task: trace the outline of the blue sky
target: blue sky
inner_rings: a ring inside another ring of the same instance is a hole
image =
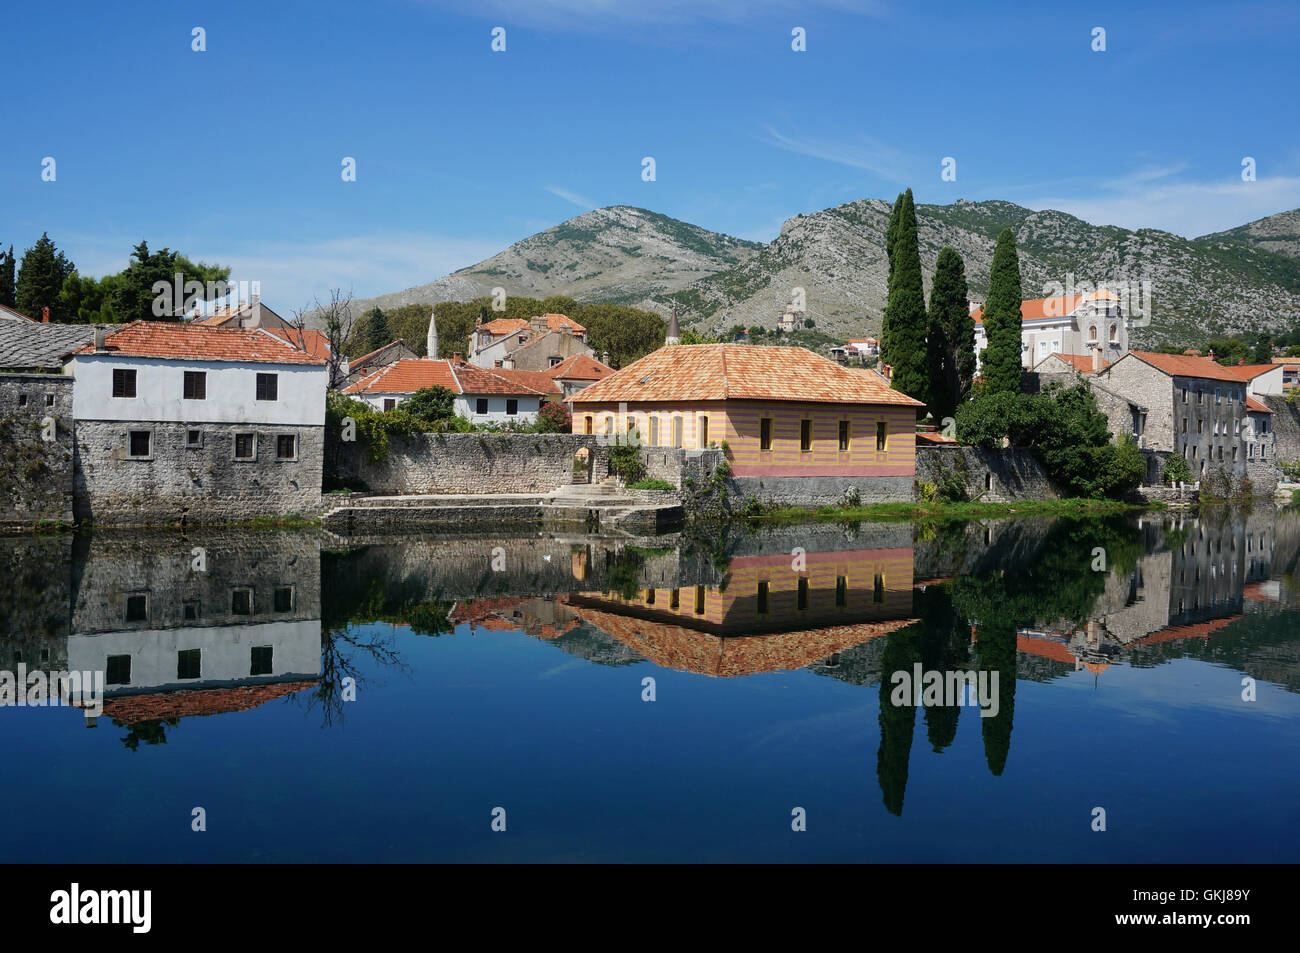
[[[0,242],[21,252],[46,230],[87,275],[118,270],[140,238],[234,267],[234,278],[261,281],[264,298],[284,313],[337,286],[364,297],[424,283],[592,207],[629,203],[742,237],[770,241],[789,216],[912,187],[919,202],[1002,198],[1035,208],[1058,207],[1090,221],[1197,235],[1300,206],[1300,146],[1296,102],[1300,14],[1295,4],[1053,4],[1039,11],[1024,3],[782,2],[775,0],[484,0],[469,5],[428,0],[77,3],[10,5],[0,37],[6,146],[0,153]],[[942,158],[956,159],[957,181],[940,180]],[[345,156],[356,158],[357,181],[341,181]],[[1093,27],[1106,29],[1106,52],[1091,50]],[[506,28],[506,52],[490,50],[496,26]],[[206,30],[206,52],[191,50],[193,27]],[[41,181],[42,159],[56,160],[56,181]],[[806,30],[806,52],[791,50],[793,28]],[[1256,159],[1257,180],[1242,182],[1241,162]],[[656,181],[640,177],[645,155],[656,159]]]

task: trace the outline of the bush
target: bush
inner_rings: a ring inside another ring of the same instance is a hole
[[[438,386],[432,386],[417,391],[407,400],[402,403],[401,410],[417,420],[427,423],[433,423],[456,416],[454,409],[455,395],[448,389]]]
[[[1162,481],[1168,486],[1178,482],[1187,483],[1193,482],[1191,470],[1185,458],[1179,454],[1173,454],[1166,460],[1162,475]]]
[[[631,443],[617,442],[609,447],[609,468],[611,472],[621,477],[626,485],[631,485],[641,480],[645,476],[644,464],[641,459],[638,446]]]
[[[542,405],[537,416],[537,431],[545,433],[566,433],[571,432],[572,416],[567,406],[562,403],[548,403]]]
[[[653,478],[644,478],[628,485],[628,489],[647,490],[665,490],[670,491],[676,488],[670,483],[661,479]]]

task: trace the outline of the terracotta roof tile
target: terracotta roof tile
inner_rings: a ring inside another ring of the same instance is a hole
[[[304,351],[312,356],[328,360],[331,352],[327,335],[321,330],[288,328],[261,328],[260,330],[285,342],[296,349]]]
[[[1071,365],[1082,374],[1093,374],[1093,359],[1091,355],[1083,355],[1054,353],[1047,358],[1044,358],[1044,362],[1052,357],[1058,358]],[[1112,363],[1103,359],[1102,365],[1103,369]]]
[[[491,371],[466,364],[458,364],[446,359],[415,358],[401,360],[377,370],[344,389],[349,394],[372,393],[408,394],[432,386],[443,387],[457,394],[481,394],[539,396],[557,391],[553,389],[543,391],[516,378],[506,378],[500,370]],[[546,379],[547,384],[554,389],[554,382]]]
[[[190,324],[156,321],[136,321],[106,336],[105,350],[123,356],[211,361],[242,361],[272,363],[325,365],[325,360],[295,348],[258,329],[212,328]],[[94,352],[92,343],[79,348],[73,353],[80,354]]]
[[[1022,321],[1042,320],[1052,318],[1061,318],[1073,314],[1084,301],[1101,299],[1117,300],[1116,296],[1107,289],[1102,289],[1089,295],[1079,294],[1038,299],[1022,300],[1021,305]],[[982,306],[971,313],[977,324],[982,324],[984,308]]]
[[[1247,409],[1252,412],[1265,413],[1272,413],[1272,409],[1257,399],[1248,395],[1246,401]]]
[[[480,325],[476,330],[486,331],[494,336],[500,336],[531,327],[530,322],[524,319],[508,318],[498,318]],[[567,328],[573,331],[586,331],[586,328],[564,315],[560,314],[547,314],[540,316],[546,320],[546,326],[548,330],[556,330]]]
[[[551,378],[557,380],[600,380],[614,373],[614,369],[586,355],[580,354],[566,359],[545,372]]]
[[[1263,374],[1276,370],[1278,365],[1274,364],[1253,364],[1251,365],[1232,365],[1225,367],[1225,370],[1234,375],[1241,380],[1251,380]]]
[[[919,401],[891,389],[870,376],[856,372],[800,347],[771,347],[735,344],[667,345],[568,398],[574,402],[621,402],[750,399],[889,405],[923,406]]]
[[[1229,368],[1207,358],[1136,351],[1129,351],[1130,355],[1158,369],[1167,374],[1240,383],[1242,379]]]

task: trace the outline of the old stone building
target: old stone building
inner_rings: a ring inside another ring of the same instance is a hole
[[[545,371],[572,357],[581,355],[594,358],[595,353],[588,343],[586,329],[566,316],[558,313],[533,317],[529,321],[502,318],[477,325],[470,336],[468,362],[482,368],[500,368],[533,371]]]
[[[1080,294],[1022,301],[1021,305],[1022,367],[1034,367],[1052,354],[1073,355],[1088,355],[1099,349],[1104,363],[1112,363],[1129,350],[1127,322],[1118,296],[1105,288],[1090,294]],[[982,306],[971,312],[975,323],[975,345],[977,361],[982,363],[982,353],[988,345]]]
[[[74,509],[78,520],[125,524],[168,522],[216,522],[272,516],[315,515],[320,503],[327,366],[324,361],[254,329],[209,328],[183,324],[139,321],[97,339],[74,354],[75,483]]]

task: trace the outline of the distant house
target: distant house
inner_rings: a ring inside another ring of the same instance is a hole
[[[566,399],[586,387],[614,373],[614,369],[591,357],[584,355],[577,355],[557,364],[544,373],[559,385],[562,397]]]
[[[1295,385],[1295,368],[1291,367],[1292,373],[1288,382],[1288,365],[1277,363],[1248,365],[1244,364],[1226,366],[1227,371],[1246,383],[1248,395],[1257,397],[1266,395],[1279,396],[1289,392]]]
[[[1276,452],[1276,437],[1272,425],[1273,411],[1257,398],[1248,396],[1246,400],[1246,417],[1241,436],[1245,449],[1247,476],[1253,483],[1266,485],[1270,479],[1275,482],[1278,478]]]
[[[559,387],[548,378],[526,382],[517,375],[490,371],[466,363],[457,356],[450,359],[417,358],[399,361],[375,371],[343,389],[343,393],[365,402],[380,411],[394,409],[418,391],[433,386],[443,387],[455,394],[454,411],[474,423],[534,422],[543,399],[553,394],[558,397]]]
[[[327,367],[325,361],[254,329],[212,328],[167,322],[137,321],[95,339],[75,352],[72,361],[76,381],[73,400],[76,453],[74,504],[78,519],[124,523],[225,521],[267,516],[314,513],[320,504]]]
[[[292,323],[284,319],[263,303],[259,296],[253,296],[247,301],[242,301],[235,305],[220,306],[210,314],[196,316],[190,323],[195,326],[210,328],[292,328]]]
[[[842,363],[850,361],[879,356],[879,343],[876,338],[868,338],[848,341],[845,345],[833,347],[829,351],[833,358]]]
[[[622,435],[635,429],[642,443],[652,447],[705,448],[727,442],[732,476],[769,496],[800,494],[810,478],[826,478],[821,490],[854,491],[861,500],[910,499],[915,468],[915,420],[921,403],[882,384],[877,376],[851,370],[802,348],[709,344],[665,346],[571,396],[575,433]]]
[[[1028,300],[1021,303],[1022,366],[1030,369],[1052,354],[1081,355],[1100,349],[1104,363],[1112,363],[1129,350],[1127,322],[1118,297],[1105,288],[1093,293]],[[982,353],[989,344],[983,322],[983,306],[971,312],[975,323],[975,344],[977,364],[982,364]]]
[[[794,304],[789,304],[785,308],[778,320],[778,327],[781,331],[789,333],[794,331],[803,326],[804,318],[804,312],[796,308]]]
[[[574,356],[583,355],[593,358],[595,351],[587,344],[587,329],[563,314],[545,314],[528,320],[503,318],[477,324],[470,336],[468,362],[478,367],[544,371]]]
[[[333,354],[328,337],[325,332],[316,329],[262,327],[258,329],[261,333],[270,335],[294,348],[314,357],[330,362]],[[346,356],[342,356],[336,371],[337,379],[330,382],[331,387],[337,386],[348,377],[349,363]]]
[[[416,359],[420,357],[399,338],[381,347],[348,362],[348,366],[346,383],[351,384],[381,368],[403,360]]]

